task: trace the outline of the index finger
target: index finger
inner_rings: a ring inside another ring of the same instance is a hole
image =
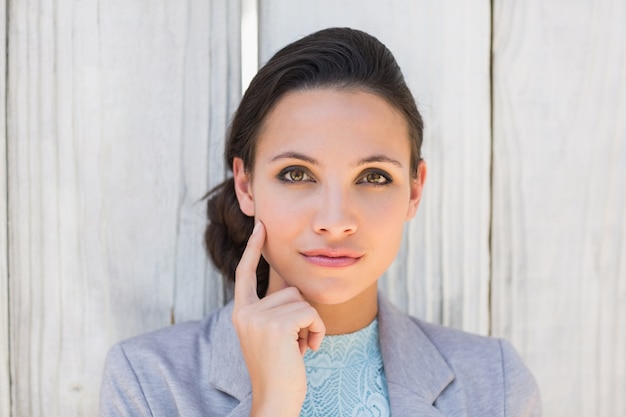
[[[251,304],[259,300],[257,293],[257,277],[256,272],[261,256],[261,251],[265,241],[265,228],[261,221],[257,221],[240,260],[235,273],[235,286],[234,290],[235,304],[241,306]]]

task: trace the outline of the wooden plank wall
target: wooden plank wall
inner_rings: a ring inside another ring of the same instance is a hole
[[[426,122],[424,152],[429,168],[425,195],[416,220],[407,226],[406,240],[397,261],[383,279],[382,288],[401,308],[431,321],[511,339],[534,372],[543,390],[544,416],[626,416],[626,290],[626,56],[626,9],[622,0],[491,2],[416,0],[354,0],[258,0],[258,42],[260,63],[286,43],[325,26],[353,26],[375,34],[393,50],[418,101]],[[0,130],[7,141],[0,144],[0,195],[7,196],[0,203],[0,279],[0,416],[95,416],[105,351],[119,339],[177,322],[201,317],[224,301],[227,291],[203,254],[204,206],[198,201],[209,188],[223,179],[222,143],[227,123],[240,95],[240,1],[223,0],[175,2],[164,0],[39,0],[0,2],[0,73],[8,67],[8,91],[0,74]],[[8,36],[8,64],[4,60],[5,32]]]
[[[536,375],[544,394],[545,416],[626,416],[626,227],[626,4],[620,0],[580,1],[549,1],[533,0],[523,2],[495,1],[494,17],[494,98],[493,323],[494,334],[510,338],[526,358]]]
[[[239,66],[239,3],[225,1],[67,1],[35,0],[27,2],[9,2],[9,191],[11,290],[12,416],[95,416],[104,355],[113,341],[178,321],[199,317],[222,301],[222,289],[208,286],[213,281],[198,233],[204,225],[203,205],[197,202],[210,186],[224,177],[221,147],[228,116],[240,95]]]
[[[6,0],[0,0],[0,139],[0,185],[0,416],[9,416],[10,402],[9,342],[8,270],[7,222],[7,192],[6,142],[5,138],[6,126],[6,37]]]

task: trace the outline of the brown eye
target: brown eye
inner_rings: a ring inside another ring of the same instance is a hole
[[[313,180],[312,176],[304,169],[297,167],[288,167],[283,170],[279,173],[278,178],[282,181],[290,183],[310,182],[314,181]]]
[[[369,183],[374,183],[378,184],[382,182],[385,182],[386,179],[380,174],[378,173],[371,173],[366,176],[366,181]]]
[[[391,182],[390,178],[386,175],[380,172],[370,172],[365,174],[359,182],[362,183],[374,185],[383,185],[387,184]]]
[[[302,181],[304,179],[305,175],[303,171],[299,170],[294,170],[287,173],[289,180],[296,182]]]

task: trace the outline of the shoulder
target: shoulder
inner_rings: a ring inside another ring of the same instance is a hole
[[[202,357],[202,353],[211,348],[211,341],[216,340],[215,333],[224,332],[230,324],[230,311],[227,306],[210,313],[205,319],[177,324],[133,337],[118,343],[111,349],[107,358],[107,365],[114,365],[118,360],[129,364],[138,372],[142,372],[144,367],[148,370],[158,363],[162,366],[177,368],[182,368],[190,366],[203,366],[202,363],[192,363]]]
[[[159,410],[160,415],[177,415],[179,407],[186,409],[188,415],[196,415],[212,397],[211,384],[208,377],[215,366],[213,352],[215,345],[223,341],[227,344],[230,338],[225,336],[231,329],[230,319],[231,309],[227,306],[212,313],[203,320],[178,324],[128,339],[114,345],[107,355],[101,388],[101,416],[118,415],[123,410],[130,415],[152,415],[154,410]]]
[[[511,344],[504,340],[475,334],[426,322],[410,316],[383,300],[379,305],[385,328],[381,332],[381,344],[389,354],[385,367],[397,381],[419,387],[416,391],[425,393],[424,397],[448,414],[473,415],[540,416],[540,401],[538,388],[533,376]]]
[[[507,343],[502,340],[490,337],[475,334],[427,322],[411,317],[411,319],[437,349],[440,354],[444,357],[457,374],[467,371],[471,371],[479,364],[492,364],[494,372],[502,356],[502,344]]]
[[[442,357],[457,375],[467,372],[474,373],[478,364],[492,364],[487,369],[493,368],[494,372],[503,355],[503,349],[512,350],[509,344],[500,339],[475,334],[453,328],[427,322],[409,315],[396,307],[383,297],[379,299],[379,316],[382,320],[384,329],[383,335],[393,339],[394,344],[399,344],[404,351],[418,347],[428,346],[423,352],[433,356]]]
[[[515,349],[509,342],[503,339],[478,335],[447,327],[425,322],[412,317],[411,318],[435,346],[454,372],[455,379],[451,387],[451,393],[456,388],[461,388],[467,392],[474,392],[474,398],[483,400],[484,406],[505,410],[505,416],[539,416],[541,412],[540,396],[536,380]],[[491,392],[498,395],[488,397],[483,394]]]

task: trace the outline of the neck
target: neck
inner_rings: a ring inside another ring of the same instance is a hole
[[[325,325],[327,335],[334,335],[352,333],[364,328],[374,320],[378,313],[377,286],[374,285],[348,301],[338,304],[322,304],[309,301],[310,304],[317,310]]]

